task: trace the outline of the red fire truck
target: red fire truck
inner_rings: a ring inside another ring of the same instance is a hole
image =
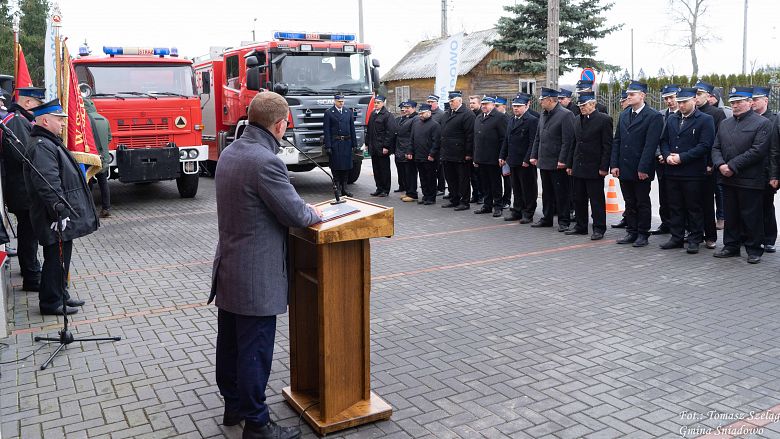
[[[207,159],[208,147],[202,143],[201,132],[203,128],[199,97],[195,89],[194,73],[191,60],[179,58],[174,48],[102,47],[106,56],[89,56],[89,52],[80,50],[80,57],[73,61],[82,93],[92,99],[98,112],[108,119],[112,131],[110,173],[110,177],[124,183],[137,183],[176,179],[177,187],[181,198],[191,198],[197,194],[199,165]]]
[[[363,145],[365,127],[373,107],[373,95],[379,84],[378,60],[370,58],[371,50],[369,45],[355,42],[355,34],[342,34],[276,32],[272,41],[251,43],[241,47],[223,50],[216,48],[195,65],[196,79],[201,97],[204,122],[203,140],[209,147],[209,165],[213,169],[221,151],[240,135],[246,123],[248,104],[258,91],[272,90],[284,96],[290,107],[288,126],[279,155],[290,171],[309,171],[316,165],[295,149],[293,144],[304,151],[321,166],[328,166],[329,158],[324,149],[322,124],[325,111],[332,106],[334,93],[345,95],[345,106],[352,108],[358,148]],[[355,165],[348,181],[353,182],[359,177],[363,155],[357,148],[354,152]]]

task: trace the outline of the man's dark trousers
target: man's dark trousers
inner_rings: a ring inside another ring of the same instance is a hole
[[[101,196],[101,205],[102,209],[107,210],[111,208],[110,196],[110,192],[108,180],[108,171],[98,173],[95,177],[98,183],[99,188]]]
[[[479,173],[476,168],[473,167],[473,162],[468,160],[469,170],[470,174],[469,175],[471,187],[472,192],[475,198],[480,198],[484,196],[482,192],[482,186],[479,177]]]
[[[395,160],[397,175],[398,186],[400,191],[406,192],[406,177],[404,165],[406,163],[396,160]]]
[[[658,189],[659,207],[658,211],[661,222],[661,226],[658,228],[669,227],[669,218],[670,214],[668,206],[668,199],[667,178],[665,175],[665,165],[659,164],[656,169],[656,179],[658,182]]]
[[[702,204],[703,200],[701,194],[705,191],[705,187],[708,183],[703,179],[680,179],[666,177],[665,183],[669,213],[669,226],[672,240],[678,243],[683,244],[685,230],[689,230],[688,242],[701,243],[704,235],[704,214]]]
[[[62,241],[62,256],[65,269],[64,274],[60,262],[60,254],[59,243],[43,246],[43,252],[44,260],[41,275],[41,280],[39,294],[39,306],[42,312],[50,312],[62,305],[63,295],[67,301],[70,297],[65,286],[71,258],[72,248],[72,241]]]
[[[568,227],[570,223],[570,205],[571,195],[570,178],[562,168],[556,170],[540,170],[540,174],[542,185],[543,218],[539,221],[552,224],[556,209],[558,217],[558,225]]]
[[[514,195],[512,210],[523,217],[529,219],[533,218],[537,206],[538,190],[536,166],[531,165],[527,167],[517,166],[511,167],[511,176],[512,188]]]
[[[225,411],[243,416],[245,421],[262,425],[268,423],[270,419],[265,392],[271,370],[276,326],[276,316],[245,316],[218,309],[218,330],[216,352],[216,368],[217,384],[225,402]]]
[[[649,178],[645,180],[620,180],[621,191],[625,202],[625,206],[626,232],[631,235],[636,235],[648,237],[651,223],[651,204],[650,197],[651,181]]]
[[[583,178],[573,177],[573,189],[575,204],[576,228],[580,231],[588,231],[588,206],[590,203],[591,212],[591,216],[593,220],[593,233],[606,233],[606,211],[604,191],[604,178]]]
[[[748,255],[762,256],[763,252],[762,245],[764,241],[763,196],[763,190],[742,188],[723,184],[725,223],[723,238],[724,249],[739,251],[742,243],[745,247]]]
[[[435,163],[436,163],[436,168],[437,190],[443,193],[446,187],[445,176],[443,167],[443,163],[437,159]]]
[[[436,179],[437,163],[432,161],[416,161],[415,163],[419,174],[420,184],[422,191],[424,201],[435,201],[437,193],[437,181]]]
[[[702,193],[704,198],[703,199],[702,209],[703,215],[703,227],[705,240],[716,242],[717,240],[716,217],[714,202],[716,195],[716,176],[713,174],[709,174],[706,178]]]
[[[445,174],[451,196],[450,203],[455,204],[469,204],[470,200],[470,190],[471,162],[452,162],[447,161],[443,162]]]
[[[502,176],[503,194],[502,199],[502,203],[506,204],[510,204],[512,200],[512,187],[511,176]]]
[[[774,203],[774,198],[777,191],[769,186],[764,191],[763,207],[764,219],[764,245],[775,245],[777,237],[777,226]]]
[[[390,157],[389,155],[371,155],[372,166],[377,192],[389,193],[391,188],[391,180]]]
[[[30,218],[29,210],[24,210],[15,213],[17,220],[17,235],[18,240],[17,245],[18,256],[20,268],[23,279],[23,286],[27,286],[31,287],[39,284],[41,276],[41,266],[37,257],[38,241],[35,235]]]
[[[475,169],[478,173],[484,198],[483,209],[493,209],[493,207],[502,207],[502,199],[503,195],[501,169],[499,165],[489,165],[481,164]]]
[[[408,161],[403,164],[406,180],[406,196],[416,199],[418,198],[418,171],[416,163],[413,161]]]

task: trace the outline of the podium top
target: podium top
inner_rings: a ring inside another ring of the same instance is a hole
[[[290,229],[290,234],[316,244],[323,244],[372,238],[377,237],[391,237],[394,233],[394,209],[369,202],[347,197],[342,197],[348,205],[358,209],[358,211],[326,222],[321,222],[305,228]],[[315,204],[320,207],[328,206],[330,201]]]

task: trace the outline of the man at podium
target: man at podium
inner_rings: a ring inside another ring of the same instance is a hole
[[[287,312],[288,299],[287,240],[289,227],[301,228],[320,222],[320,211],[302,200],[290,182],[285,165],[276,155],[280,147],[279,141],[286,131],[289,108],[283,96],[272,92],[263,92],[255,96],[248,109],[249,124],[241,137],[222,152],[215,175],[219,238],[213,266],[210,302],[215,299],[218,310],[218,330],[216,350],[216,380],[225,402],[223,424],[227,426],[237,425],[244,419],[243,439],[273,438],[294,439],[302,434],[297,427],[280,427],[270,419],[265,393],[272,362],[277,315]]]

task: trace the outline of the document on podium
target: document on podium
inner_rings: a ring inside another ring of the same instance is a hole
[[[356,207],[346,203],[340,203],[342,204],[330,205],[324,206],[322,209],[321,222],[327,222],[359,211],[360,210]]]

